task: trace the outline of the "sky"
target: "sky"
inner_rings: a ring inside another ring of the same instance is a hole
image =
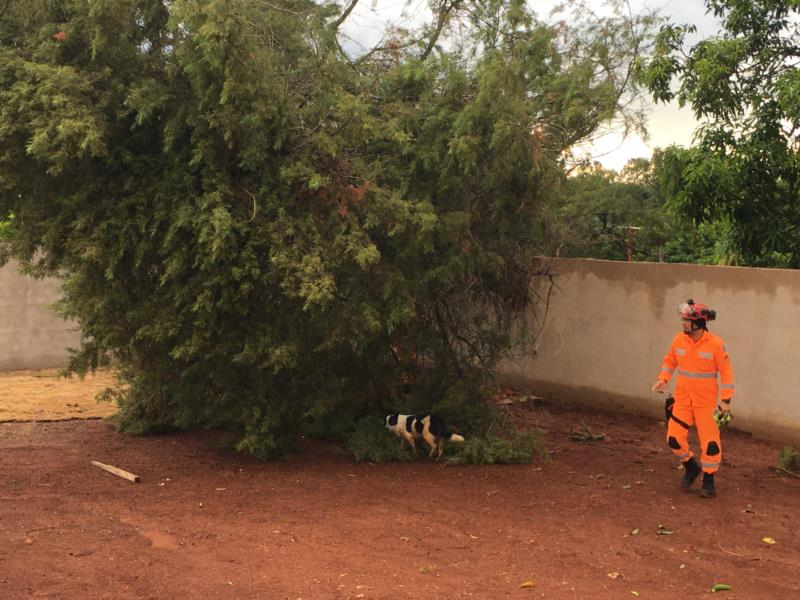
[[[646,140],[635,134],[631,134],[624,140],[621,133],[609,133],[600,138],[592,145],[585,148],[590,156],[605,167],[619,171],[629,159],[650,156],[654,148],[663,147],[673,144],[687,146],[691,144],[693,132],[697,124],[689,107],[681,108],[674,102],[667,105],[648,103],[649,114],[647,123],[648,135]],[[429,15],[427,0],[361,0],[342,28],[342,32],[351,38],[349,51],[359,52],[357,44],[367,48],[376,45],[388,22],[396,26],[410,26]],[[703,0],[629,0],[633,13],[655,10],[675,23],[691,23],[697,26],[697,33],[686,40],[691,44],[701,39],[715,34],[720,27],[712,15],[707,15]],[[539,16],[544,19],[559,0],[529,0]],[[602,1],[589,1],[598,13],[602,12]]]

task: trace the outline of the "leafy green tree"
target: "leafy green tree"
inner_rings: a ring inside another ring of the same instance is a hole
[[[724,251],[733,262],[758,266],[800,267],[800,159],[798,155],[798,132],[800,128],[800,81],[798,35],[799,3],[793,0],[706,0],[706,7],[722,21],[722,33],[685,49],[685,36],[693,27],[672,25],[661,29],[652,57],[642,60],[640,76],[658,102],[677,98],[681,105],[689,105],[702,123],[695,143],[690,149],[669,148],[664,155],[665,190],[675,210],[695,224],[711,224],[729,234],[730,243]]]
[[[556,213],[550,221],[551,254],[568,257],[588,257],[612,260],[626,260],[630,252],[633,261],[664,260],[663,247],[671,231],[671,220],[662,205],[655,186],[645,181],[635,181],[632,169],[643,169],[642,163],[631,163],[621,175],[596,164],[581,169],[564,182]],[[649,175],[649,161],[644,160],[644,164]]]
[[[737,264],[740,260],[732,241],[732,232],[725,222],[718,221],[696,225],[676,212],[668,203],[664,188],[671,184],[671,173],[665,171],[664,152],[656,150],[651,159],[631,159],[619,173],[596,164],[581,169],[565,181],[549,222],[550,254],[568,257],[586,257],[616,260],[651,261],[709,264]]]
[[[625,114],[631,66],[649,24],[611,17],[580,42],[565,24],[554,28],[536,21],[521,1],[437,2],[434,22],[356,58],[343,54],[336,31],[353,5],[297,0],[7,0],[0,11],[0,216],[14,214],[5,248],[33,273],[64,276],[63,313],[81,323],[84,340],[71,365],[78,372],[93,368],[109,353],[118,361],[124,386],[115,392],[123,429],[140,432],[218,424],[239,430],[238,448],[269,457],[291,446],[305,422],[340,423],[388,406],[397,384],[426,385],[426,406],[448,401],[458,389],[467,395],[510,345],[514,315],[531,305],[529,289],[540,245],[542,210],[562,175],[561,154],[614,115]],[[455,38],[457,15],[469,26]]]

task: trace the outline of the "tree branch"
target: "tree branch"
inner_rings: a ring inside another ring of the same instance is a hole
[[[446,6],[446,0],[442,0],[442,7],[437,24],[436,28],[420,58],[421,61],[426,60],[436,44],[450,13],[461,4],[464,0],[453,0],[449,6]]]
[[[9,6],[10,0],[5,0],[4,4],[3,5],[1,9],[0,7],[0,20],[2,20],[2,18],[8,6]]]
[[[265,0],[258,0],[259,3],[266,6],[271,9],[278,11],[287,13],[298,17],[302,16],[298,12],[285,8],[277,6]]]
[[[333,22],[332,27],[335,32],[347,18],[358,3],[359,0],[352,0],[348,7],[345,10],[336,21]]]

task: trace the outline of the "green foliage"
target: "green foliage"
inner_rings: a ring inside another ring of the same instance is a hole
[[[457,426],[457,431],[467,438],[471,438],[486,435],[493,423],[497,421],[499,416],[495,409],[484,400],[488,395],[485,388],[465,382],[458,382],[448,388],[443,398],[431,408],[431,412],[441,416],[448,425]]]
[[[612,260],[626,260],[629,256],[635,261],[677,262],[707,264],[743,264],[733,241],[733,228],[727,221],[717,220],[696,225],[684,218],[667,199],[671,191],[674,163],[670,160],[677,149],[670,148],[665,152],[657,150],[651,159],[632,159],[619,174],[596,165],[581,170],[564,182],[561,195],[548,223],[551,254],[568,257],[588,257]]]
[[[631,29],[619,17],[582,24],[579,30],[539,23],[521,1],[459,2],[437,14],[443,27],[398,33],[397,46],[354,58],[341,53],[334,24],[340,8],[334,2],[230,0],[127,0],[88,3],[82,0],[9,0],[0,14],[0,215],[15,214],[8,249],[32,274],[65,276],[62,314],[80,323],[84,340],[70,367],[80,372],[94,368],[107,353],[121,365],[126,392],[118,392],[121,427],[134,432],[221,425],[239,432],[238,448],[268,458],[291,448],[304,426],[336,422],[322,417],[341,411],[356,418],[377,412],[399,383],[438,378],[437,393],[415,401],[435,405],[457,381],[479,382],[508,349],[518,316],[531,305],[532,258],[541,251],[541,215],[562,175],[561,154],[615,115],[625,115],[631,60],[646,29]],[[469,24],[462,36],[447,24],[458,15]],[[419,33],[428,43],[411,43]]]
[[[349,455],[358,461],[381,462],[408,461],[414,458],[412,452],[407,448],[400,448],[400,439],[386,429],[383,419],[373,416],[362,418],[357,422],[353,431],[348,437],[345,443],[345,447]],[[424,451],[421,447],[417,449],[420,456],[424,456]]]
[[[785,447],[782,451],[778,463],[780,467],[794,473],[800,474],[800,450],[792,447]]]
[[[463,443],[449,442],[445,444],[445,451],[443,455],[447,464],[527,464],[537,458],[546,462],[550,461],[549,454],[541,439],[541,434],[538,430],[516,431],[508,431],[501,434],[486,430],[486,425],[482,435],[473,437],[466,434],[466,429],[480,429],[474,423],[471,427],[461,429],[467,439]],[[358,421],[345,443],[346,450],[356,461],[382,462],[405,461],[414,460],[414,455],[408,447],[401,448],[399,438],[386,430],[383,420],[370,415]],[[417,460],[426,458],[429,448],[422,440],[417,440]]]
[[[670,208],[692,224],[724,223],[729,251],[736,262],[756,266],[800,267],[800,193],[800,158],[798,145],[800,78],[796,57],[796,21],[800,13],[800,5],[792,0],[706,0],[707,7],[723,22],[722,34],[702,41],[687,50],[683,40],[690,27],[665,26],[658,37],[653,57],[640,63],[639,77],[657,100],[668,101],[676,97],[681,105],[689,105],[703,124],[698,133],[698,142],[689,149],[669,148],[664,158],[670,178],[667,195]]]
[[[514,432],[507,436],[491,435],[484,437],[466,439],[462,446],[458,448],[455,454],[447,459],[449,464],[527,464],[538,458],[549,462],[549,454],[541,439],[541,434],[536,429],[519,432]]]

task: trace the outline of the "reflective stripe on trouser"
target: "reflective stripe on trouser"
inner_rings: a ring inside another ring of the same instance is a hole
[[[701,445],[701,467],[704,472],[713,473],[717,471],[721,462],[722,454],[719,430],[713,416],[714,407],[693,407],[689,405],[675,403],[672,408],[674,416],[690,426],[695,425]],[[688,429],[671,418],[668,423],[667,434],[667,440],[671,450],[682,462],[694,456],[688,445]]]

